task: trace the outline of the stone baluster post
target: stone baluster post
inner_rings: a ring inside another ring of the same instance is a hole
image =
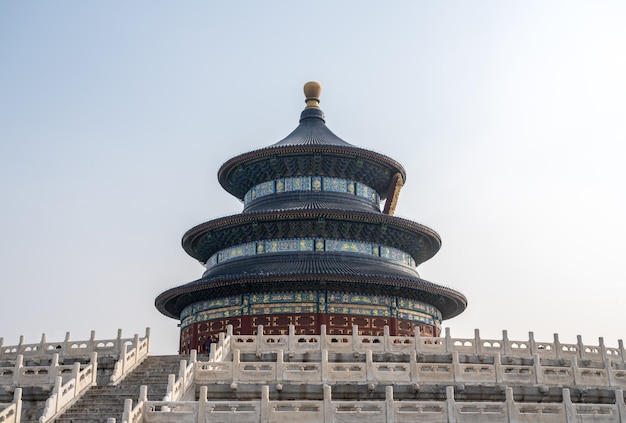
[[[457,415],[456,411],[456,407],[454,395],[454,386],[446,386],[446,405],[447,423],[457,423],[456,415]]]
[[[570,390],[567,388],[563,388],[562,391],[563,403],[565,410],[566,423],[576,423],[576,415],[574,407],[571,400]]]
[[[39,348],[39,354],[37,354],[41,357],[43,357],[46,352],[46,348],[45,347],[47,342],[46,335],[45,333],[42,333],[42,335]]]
[[[52,357],[50,364],[48,367],[48,380],[47,382],[52,384],[54,381],[59,372],[58,365],[59,367],[59,354],[55,353]],[[76,377],[76,374],[72,376]]]
[[[166,394],[163,400],[168,401],[173,401],[177,400],[174,395],[174,389],[176,381],[176,376],[173,374],[168,374],[168,381],[167,385]]]
[[[260,356],[261,350],[262,350],[264,346],[263,341],[263,332],[264,328],[263,325],[258,325],[257,329],[256,346],[257,356]]]
[[[579,359],[575,358],[574,357],[571,361],[571,369],[573,376],[574,385],[578,386],[581,382],[581,374],[578,362]]]
[[[577,335],[577,341],[578,357],[581,359],[585,359],[585,350],[581,335]]]
[[[474,351],[477,355],[482,353],[482,342],[481,342],[479,329],[474,329],[474,342],[473,340],[474,346]]]
[[[187,361],[183,359],[184,360],[180,360],[179,369],[179,373],[178,377],[182,379],[183,379],[183,385],[185,385],[185,378],[187,365]],[[191,350],[194,351],[196,350]]]
[[[297,341],[295,337],[295,326],[293,325],[289,325],[288,334],[288,351],[293,351],[297,348],[295,347]]]
[[[52,392],[57,394],[56,395],[56,402],[54,406],[54,409],[55,413],[59,410],[62,392],[61,393],[62,382],[62,378],[61,376],[57,376],[55,380],[54,387]]]
[[[0,358],[3,358],[4,352],[4,345],[5,347],[4,341],[5,343],[4,337],[0,337]]]
[[[606,354],[606,347],[604,343],[604,339],[603,337],[599,337],[599,348],[601,355],[603,358],[603,360],[607,358],[608,358]]]
[[[269,415],[269,386],[267,385],[262,386],[261,397],[260,411],[261,417],[260,422],[270,422]]]
[[[384,350],[385,352],[389,352],[393,350],[393,346],[390,337],[390,329],[388,325],[385,325],[383,329],[384,329]]]
[[[534,337],[534,332],[530,331],[528,334],[529,338],[530,352],[531,357],[533,357],[537,354],[536,343]]]
[[[619,389],[615,390],[615,402],[617,406],[618,409],[619,421],[622,422],[626,421],[626,406],[625,404],[623,391],[622,389]]]
[[[329,371],[328,349],[324,348],[321,352],[321,367],[322,365],[321,372],[322,382],[326,382],[328,381]]]
[[[413,327],[414,335],[414,348],[416,352],[421,352],[422,348],[421,335],[419,327],[417,325]]]
[[[535,374],[535,383],[538,384],[542,384],[543,382],[543,372],[539,355],[534,353],[533,358],[533,367]]]
[[[130,417],[132,410],[133,399],[125,399],[124,404],[124,409],[123,413],[122,422],[126,422],[130,421]]]
[[[385,387],[385,398],[386,420],[387,423],[395,423],[395,411],[393,393],[393,387],[394,386],[390,385]]]
[[[507,414],[507,419],[508,423],[517,423],[517,417],[515,411],[515,407],[513,391],[512,387],[506,387],[505,393],[505,397]]]
[[[333,415],[332,402],[331,387],[327,384],[323,384],[324,404],[324,423],[334,422]]]
[[[74,386],[74,392],[73,397],[77,396],[80,391],[80,385],[79,387],[80,377],[81,366],[80,362],[75,362],[73,365],[72,373],[72,377],[75,381]]]
[[[320,349],[322,350],[327,349],[327,334],[326,330],[327,328],[325,324],[321,324],[323,325],[320,325]]]
[[[410,378],[411,382],[415,383],[419,383],[418,376],[418,375],[417,352],[413,350],[413,351],[410,352]]]
[[[190,363],[196,363],[197,361],[197,351],[195,350],[191,350],[190,355]]]
[[[559,335],[558,333],[554,333],[553,335],[554,339],[554,345],[556,358],[562,358],[562,346],[559,339]]]
[[[503,370],[501,356],[499,353],[496,353],[494,357],[494,363],[495,373],[496,383],[502,383],[503,381]]]
[[[366,381],[371,382],[371,381],[375,381],[375,374],[373,360],[373,354],[371,350],[367,350],[366,353]]]
[[[16,385],[20,385],[21,374],[23,365],[23,356],[24,355],[18,354],[16,358],[16,362],[14,367],[13,378],[13,384]]]
[[[236,349],[237,350],[233,350],[232,369],[232,378],[233,382],[238,382],[240,377],[240,350]]]
[[[200,392],[198,402],[198,408],[197,423],[204,423],[210,421],[207,415],[208,411],[207,397],[208,395],[208,386],[200,386]]]
[[[68,332],[66,332],[62,347],[61,346],[61,351],[57,351],[63,356],[67,356],[69,354],[70,350],[70,338],[71,334],[68,330]]]
[[[446,352],[449,353],[453,351],[453,343],[451,337],[450,329],[451,328],[447,327],[445,329],[445,344]]]
[[[19,388],[15,388],[13,397],[13,401],[16,405],[16,413],[17,419],[16,421],[20,422],[19,418],[21,417],[22,409],[22,388],[17,387]],[[622,398],[622,404],[623,402],[623,396]]]
[[[147,341],[146,344],[146,353],[148,353],[150,352],[151,344],[151,328],[146,326],[145,337]]]
[[[620,353],[621,362],[624,363],[626,363],[626,358],[625,356],[626,352],[624,348],[624,344],[622,339],[619,339],[618,342],[618,346]]]
[[[96,347],[96,332],[95,330],[91,330],[90,334],[89,347],[88,345],[89,351],[90,352],[95,351]]]
[[[276,377],[277,381],[283,381],[284,379],[284,372],[285,368],[284,359],[284,352],[281,348],[277,351],[276,368]]]
[[[23,353],[24,335],[20,335],[19,340],[18,346],[17,348],[17,352],[18,354],[22,354]]]
[[[506,355],[510,355],[511,353],[510,341],[508,337],[508,331],[506,330],[502,330],[502,354]]]
[[[359,336],[358,325],[353,325],[352,328],[352,352],[359,351],[361,346],[359,340],[360,342]]]
[[[462,380],[462,373],[460,369],[459,355],[458,351],[454,351],[451,353],[452,357],[453,377],[453,382],[458,382]]]

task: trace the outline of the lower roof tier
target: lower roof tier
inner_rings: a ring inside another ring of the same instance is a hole
[[[407,266],[375,258],[356,256],[348,257],[344,254],[307,252],[294,254],[270,254],[262,256],[247,257],[225,262],[210,268],[201,279],[165,291],[156,298],[155,305],[160,312],[169,317],[179,319],[183,309],[194,302],[243,293],[277,292],[299,290],[331,291],[340,290],[347,292],[368,294],[385,292],[400,297],[417,300],[435,307],[441,312],[443,320],[452,318],[464,311],[467,305],[467,300],[461,293],[446,287],[421,279],[415,270]]]

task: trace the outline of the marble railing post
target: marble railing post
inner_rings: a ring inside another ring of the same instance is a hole
[[[293,325],[289,325],[288,334],[288,351],[294,351],[295,349],[296,342],[295,335],[295,326]]]
[[[173,374],[168,374],[168,379],[165,398],[162,399],[165,401],[173,401],[175,400],[174,395],[174,389],[176,381],[176,376]]]
[[[571,400],[570,391],[568,388],[563,388],[562,391],[563,402],[565,409],[566,423],[576,423],[575,414],[575,410]]]
[[[577,335],[577,342],[578,356],[579,358],[584,359],[585,357],[584,345],[582,340],[582,336],[581,335]]]
[[[321,362],[322,382],[327,382],[328,380],[329,374],[328,353],[328,349],[325,348],[321,350]]]
[[[208,396],[208,386],[201,386],[199,395],[198,404],[198,408],[197,423],[204,423],[209,421],[207,414],[208,412],[207,396]]]
[[[49,383],[54,383],[54,380],[57,374],[57,368],[59,364],[59,354],[55,353],[52,358],[49,366],[48,375],[48,379]],[[75,377],[78,375],[73,373],[71,377]],[[80,372],[80,368],[79,366],[79,370]]]
[[[13,401],[16,405],[16,412],[17,420],[15,421],[19,422],[20,420],[22,409],[22,388],[17,387],[19,388],[15,388],[14,392]],[[623,397],[622,399],[622,404],[623,402]]]
[[[323,350],[327,348],[327,333],[326,328],[327,330],[326,324],[322,324],[321,326],[320,324],[320,348]]]
[[[501,359],[501,355],[497,352],[494,356],[494,363],[495,371],[496,383],[502,383],[503,381],[503,371]]]
[[[324,422],[329,423],[333,422],[332,398],[331,393],[331,387],[327,384],[323,384],[324,407]]]
[[[609,386],[612,387],[616,387],[616,383],[615,376],[612,365],[611,361],[608,357],[604,357],[604,366],[607,373],[607,377]]]
[[[575,386],[579,385],[581,381],[580,378],[581,377],[580,370],[578,364],[578,359],[574,357],[571,361],[571,369],[573,374],[573,378],[574,384]]]
[[[233,350],[232,367],[232,376],[233,382],[238,382],[240,377],[240,350],[236,349],[237,350]]]
[[[19,352],[17,353],[22,353],[22,347],[24,343],[24,335],[20,335],[17,351]]]
[[[0,337],[0,358],[1,358],[4,352],[3,350],[4,348],[4,337]]]
[[[456,350],[451,353],[452,358],[453,378],[454,382],[458,382],[462,375],[460,368],[459,358],[459,354]]]
[[[415,350],[411,350],[413,351],[410,351],[410,380],[415,383],[419,382],[418,379],[418,372],[417,357],[417,353]]]
[[[45,351],[46,338],[46,334],[44,333],[42,333],[42,335],[39,348],[39,354],[43,354]]]
[[[283,381],[284,377],[284,352],[282,349],[277,351],[276,366],[276,380],[279,381]]]
[[[533,358],[533,367],[535,374],[535,383],[540,384],[544,383],[543,382],[543,373],[539,355],[534,353]]]
[[[190,363],[194,363],[197,362],[197,351],[194,349],[192,349],[190,355]]]
[[[371,381],[375,381],[375,374],[373,362],[373,354],[371,350],[367,350],[366,353],[366,381],[370,382]]]
[[[150,327],[146,327],[145,333],[146,343],[147,352],[149,352],[151,347],[151,329]]]
[[[129,398],[124,400],[124,409],[123,413],[122,422],[130,422],[130,416],[131,416],[133,400]]]
[[[482,352],[482,347],[481,342],[479,329],[474,329],[474,352],[477,354],[481,354]]]
[[[528,334],[529,338],[530,352],[531,357],[533,357],[537,354],[536,343],[534,337],[534,332],[530,331]]]
[[[506,330],[502,330],[502,342],[503,354],[505,355],[509,355],[511,354],[511,350],[510,343],[508,336],[508,331]]]
[[[510,387],[506,387],[505,394],[505,398],[507,414],[507,419],[508,423],[516,423],[517,419],[515,413],[514,400],[513,389]]]
[[[450,353],[451,352],[453,351],[453,345],[451,337],[450,329],[451,328],[447,327],[445,329],[445,342],[446,352]]]
[[[599,340],[599,349],[603,359],[607,358],[606,353],[606,347],[604,343],[604,339],[603,337],[599,337],[598,342]]]
[[[61,354],[64,356],[65,356],[69,353],[70,349],[70,344],[69,346],[71,333],[69,332],[70,331],[66,332],[65,336],[61,350]]]
[[[624,363],[626,362],[626,356],[625,358],[626,351],[624,347],[624,344],[622,339],[619,339],[618,342],[618,348],[620,352],[621,362]]]
[[[388,325],[385,325],[383,329],[384,329],[384,351],[387,352],[392,351],[392,343],[390,337],[390,330]]]
[[[422,344],[421,339],[421,335],[419,327],[417,325],[413,327],[414,337],[415,348],[414,349],[417,353],[421,351]]]
[[[19,354],[17,356],[14,368],[13,377],[13,384],[15,385],[19,385],[20,376],[21,374],[21,370],[23,366],[23,355]]]
[[[233,335],[233,328],[232,324],[228,324],[230,325],[227,325],[227,333],[226,331],[227,337],[232,337]]]
[[[81,365],[80,362],[75,362],[73,365],[72,373],[72,377],[75,381],[74,386],[74,392],[73,396],[75,397],[79,392],[79,378],[81,369]]]
[[[454,386],[446,386],[446,405],[447,423],[456,423],[456,408],[454,394]]]
[[[618,410],[619,420],[621,422],[626,421],[626,406],[625,404],[623,390],[618,388],[615,392],[615,402],[617,406]]]
[[[386,423],[395,423],[395,414],[393,392],[393,387],[394,386],[390,385],[385,387],[385,397],[386,419]]]
[[[352,350],[355,351],[359,351],[360,348],[359,337],[358,325],[353,325],[352,328]]]
[[[556,358],[562,358],[562,347],[560,342],[558,333],[554,333],[553,335],[554,339],[554,343]]]
[[[260,406],[261,422],[269,422],[269,385],[263,385],[261,393],[261,402]]]
[[[263,333],[264,329],[263,325],[258,325],[257,329],[256,344],[256,348],[257,356],[260,356],[262,350],[264,346],[263,343]]]

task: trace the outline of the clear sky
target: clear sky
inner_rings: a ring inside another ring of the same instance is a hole
[[[578,333],[590,345],[601,335],[610,347],[626,336],[623,323],[626,300],[626,1],[614,1],[340,2],[76,1],[5,1],[0,2],[0,334],[7,344],[16,344],[22,333],[28,342],[38,342],[44,331],[50,340],[61,340],[69,330],[73,339],[86,339],[93,328],[99,338],[113,338],[120,327],[128,337],[152,327],[154,353],[176,353],[178,345],[177,322],[156,312],[153,299],[165,289],[200,278],[203,268],[183,251],[179,244],[184,231],[207,220],[240,212],[243,206],[219,187],[216,175],[221,164],[237,154],[277,142],[295,128],[304,103],[302,84],[311,79],[323,83],[322,104],[330,128],[347,142],[397,158],[408,172],[396,213],[436,229],[444,241],[440,253],[419,268],[422,278],[463,291],[470,303],[465,313],[445,323],[455,337],[472,337],[476,327],[484,337],[497,338],[508,328],[510,339],[527,339],[529,330],[546,342],[558,331],[562,342],[575,343]]]

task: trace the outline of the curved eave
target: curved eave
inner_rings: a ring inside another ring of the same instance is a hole
[[[385,169],[384,175],[378,175],[378,181],[368,181],[378,193],[381,199],[385,199],[390,181],[396,173],[400,173],[406,182],[406,172],[401,164],[387,156],[369,150],[351,146],[338,146],[322,144],[318,145],[302,145],[270,146],[234,157],[222,165],[218,172],[218,181],[226,191],[241,200],[249,189],[256,184],[280,177],[307,176],[312,175],[311,170],[306,168],[303,172],[287,172],[285,166],[281,166],[280,161],[287,158],[313,158],[317,155],[321,156],[321,160],[327,160],[330,156],[347,162],[343,173],[331,174],[321,176],[342,177],[347,177],[360,180],[359,172],[365,172],[368,165],[377,165]],[[231,183],[237,172],[245,172],[245,183],[235,184]],[[256,175],[263,175],[267,172],[258,172],[261,168],[274,170],[276,174],[269,179]]]
[[[417,265],[433,257],[441,247],[441,238],[435,231],[428,227],[409,220],[383,214],[340,210],[287,210],[256,213],[250,213],[228,216],[203,223],[187,231],[182,240],[183,249],[192,257],[204,263],[219,250],[243,243],[268,239],[308,237],[326,237],[366,242],[378,242],[404,251],[412,256]],[[364,234],[363,228],[369,229]]]
[[[359,293],[383,293],[413,298],[432,305],[441,311],[443,319],[449,319],[463,312],[467,306],[467,299],[459,292],[402,272],[389,271],[388,266],[381,266],[379,272],[363,272],[362,261],[356,260],[353,264],[327,262],[323,267],[326,272],[298,272],[292,269],[288,272],[270,271],[266,273],[251,273],[243,270],[210,276],[165,291],[156,298],[155,305],[160,312],[169,317],[179,319],[181,311],[188,305],[200,301],[225,295],[233,295],[251,292],[279,292],[297,289],[314,290],[320,289],[331,290],[346,290]],[[327,271],[334,266],[341,271]],[[240,269],[246,267],[239,264]]]

